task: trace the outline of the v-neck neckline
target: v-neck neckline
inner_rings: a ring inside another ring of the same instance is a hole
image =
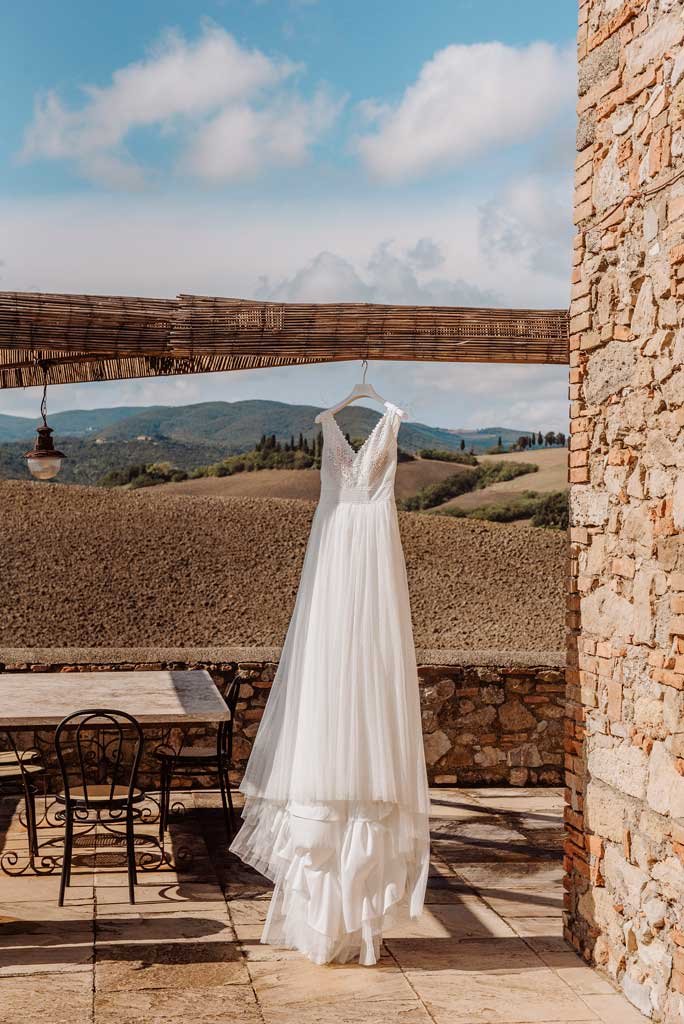
[[[355,451],[343,432],[336,419],[333,413],[329,412],[327,414],[334,425],[338,434],[351,456],[351,461],[355,462],[379,430],[380,426],[385,422],[391,408],[391,403],[386,402],[384,411],[371,431],[368,435],[359,449]]]

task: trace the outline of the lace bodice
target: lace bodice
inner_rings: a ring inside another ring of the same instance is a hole
[[[331,413],[325,412],[321,418],[324,440],[321,470],[321,498],[336,501],[368,502],[393,498],[397,458],[397,436],[400,422],[406,416],[399,408],[391,403],[385,403],[385,411],[358,452],[354,451]]]

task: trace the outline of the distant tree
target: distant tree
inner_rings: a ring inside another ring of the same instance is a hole
[[[460,442],[460,450],[463,451],[464,451],[466,447],[465,440],[462,438]]]
[[[308,438],[304,437],[303,439],[302,446],[302,451],[303,451],[308,454],[309,452],[309,445]]]
[[[323,436],[322,431],[319,431],[316,438],[316,451],[315,453],[319,459],[322,455],[323,447]]]
[[[524,450],[528,447],[529,439],[527,435],[522,435],[518,438],[517,445],[518,450]]]
[[[546,433],[544,438],[546,446],[554,446],[556,442],[556,436],[554,431],[550,431]]]
[[[499,435],[497,445],[498,448],[501,449],[503,448],[502,439],[501,435]]]
[[[541,446],[543,443],[543,436],[541,432],[542,431],[539,431],[537,437],[537,444]]]
[[[301,451],[304,450],[304,440],[302,432],[300,432],[298,442],[297,448]]]
[[[565,434],[559,431],[556,435],[556,444],[559,446],[565,446],[566,440]]]

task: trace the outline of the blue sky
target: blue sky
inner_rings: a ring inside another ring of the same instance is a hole
[[[262,298],[556,307],[568,304],[573,116],[575,0],[478,3],[473,0],[362,2],[355,0],[141,0],[95,5],[77,0],[41,0],[28,8],[13,4],[0,15],[0,93],[3,97],[0,141],[0,289],[172,295],[184,291]],[[377,388],[406,406],[413,417],[444,426],[502,425],[563,428],[566,417],[566,384],[563,369],[375,364],[372,371]],[[355,378],[357,368],[343,364],[315,368],[52,388],[50,408],[268,397],[321,404],[335,401]],[[0,412],[33,413],[36,395],[29,391],[3,393]]]

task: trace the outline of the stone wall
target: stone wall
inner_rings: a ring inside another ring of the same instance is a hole
[[[658,1021],[684,1020],[684,435],[684,310],[684,176],[684,22],[682,0],[580,0],[579,91],[575,204],[576,231],[571,310],[571,549],[568,678],[569,715],[565,745],[567,774],[567,937],[587,957],[609,972],[640,1011]]]
[[[562,721],[564,713],[564,677],[560,657],[517,657],[505,656],[481,658],[482,664],[474,664],[460,654],[435,651],[419,669],[420,690],[426,757],[431,784],[498,785],[562,785]],[[115,659],[106,652],[85,661],[68,652],[50,656],[41,651],[40,661],[20,659],[14,654],[0,652],[0,671],[12,672],[126,670],[206,668],[223,693],[237,675],[242,680],[234,733],[234,783],[239,782],[258,728],[277,667],[278,651],[217,651],[213,658],[201,653],[195,660],[190,652],[155,652],[153,659],[140,659],[141,652],[127,652]],[[149,756],[142,766],[145,783],[154,787],[158,768]],[[161,735],[159,730],[148,730],[150,749]],[[194,736],[211,735],[210,730],[199,728],[193,730]],[[181,787],[192,782],[179,776],[177,783]],[[24,736],[25,744],[33,738]]]

